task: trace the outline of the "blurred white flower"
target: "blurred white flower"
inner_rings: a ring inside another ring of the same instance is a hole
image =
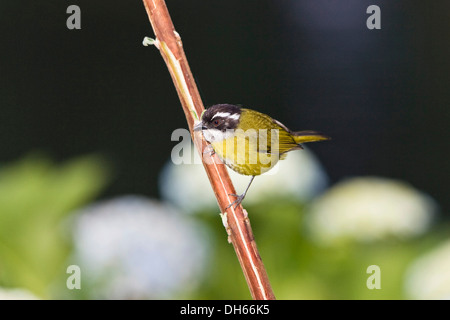
[[[279,161],[276,166],[266,173],[255,178],[244,201],[244,204],[254,204],[268,198],[280,196],[293,197],[302,201],[310,199],[325,189],[328,184],[328,178],[321,165],[311,151],[305,148],[305,150],[290,152],[285,160]],[[169,161],[166,165],[160,177],[160,188],[162,197],[186,212],[193,212],[207,208],[217,208],[217,202],[198,154],[192,144],[192,153],[194,160],[192,164],[182,164],[176,165]],[[231,178],[238,194],[243,193],[249,182],[251,177],[238,174],[232,170],[228,169]]]
[[[450,240],[448,240],[435,249],[414,261],[407,271],[406,273],[405,286],[405,293],[408,298],[416,300],[443,299],[450,300]]]
[[[171,298],[178,293],[185,293],[197,286],[201,280],[205,267],[209,240],[205,236],[205,229],[185,216],[180,214],[170,207],[153,200],[136,196],[125,196],[91,206],[83,210],[76,217],[74,233],[75,253],[73,263],[81,267],[82,280],[85,276],[95,283],[94,297],[112,299],[146,298],[161,299]]]
[[[26,289],[18,288],[6,288],[0,287],[0,300],[36,300],[40,299],[32,293]]]
[[[431,223],[435,205],[433,200],[426,195],[416,190],[407,184],[402,182],[383,178],[368,177],[366,178],[355,178],[339,183],[313,202],[306,218],[306,225],[313,238],[320,243],[329,244],[341,239],[351,239],[364,242],[378,240],[389,236],[408,237],[419,235],[426,231]]]

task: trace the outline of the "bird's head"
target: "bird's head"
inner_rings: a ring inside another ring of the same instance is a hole
[[[203,114],[200,122],[194,126],[194,131],[202,131],[204,138],[209,142],[216,142],[227,138],[239,125],[242,110],[237,106],[229,104],[217,104],[207,109]]]

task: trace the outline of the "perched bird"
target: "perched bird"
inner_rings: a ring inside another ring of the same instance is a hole
[[[213,150],[229,168],[241,174],[252,176],[250,182],[242,195],[230,194],[237,198],[227,208],[235,204],[235,208],[241,203],[255,177],[271,169],[280,159],[284,159],[289,151],[303,149],[301,143],[325,140],[330,138],[316,131],[292,131],[278,121],[263,113],[229,104],[218,104],[210,107],[202,114],[201,120],[194,127],[194,131],[201,131],[205,140],[211,144]]]

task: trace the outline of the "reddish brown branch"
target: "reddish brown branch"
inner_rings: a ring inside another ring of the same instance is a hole
[[[228,195],[236,192],[226,169],[222,162],[218,159],[216,155],[212,155],[214,161],[202,161],[217,199],[221,211],[226,213],[224,224],[229,235],[229,239],[233,245],[251,293],[253,299],[275,299],[262,261],[256,246],[249,220],[241,205],[234,209],[234,205],[227,209],[225,208],[235,199]],[[159,49],[168,68],[180,99],[193,139],[201,155],[207,144],[201,137],[201,132],[194,135],[193,128],[195,120],[199,118],[204,109],[202,101],[187,61],[182,45],[181,39],[175,30],[164,0],[143,0],[149,18],[157,40],[155,44]]]

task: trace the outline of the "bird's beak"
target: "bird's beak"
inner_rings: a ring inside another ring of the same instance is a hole
[[[196,131],[203,131],[201,130],[206,129],[203,125],[203,124],[201,121],[196,124],[194,126],[193,130]]]

